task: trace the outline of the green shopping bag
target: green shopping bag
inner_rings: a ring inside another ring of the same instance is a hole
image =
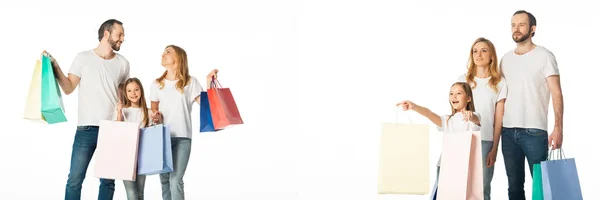
[[[44,118],[48,124],[53,124],[67,121],[65,114],[63,102],[61,92],[58,83],[55,78],[50,60],[45,54],[42,58],[42,83],[41,94],[42,100],[41,111]]]
[[[542,177],[541,166],[540,164],[534,164],[533,167],[533,179],[532,196],[532,200],[544,200],[543,187]]]

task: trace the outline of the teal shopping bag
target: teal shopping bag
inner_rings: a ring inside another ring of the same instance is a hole
[[[542,177],[541,166],[540,164],[534,164],[533,167],[533,175],[532,196],[532,200],[544,200],[543,187]]]
[[[53,124],[67,121],[65,114],[64,107],[61,94],[58,83],[55,78],[50,60],[45,54],[42,58],[42,73],[41,96],[42,100],[41,111],[44,118],[48,124]]]

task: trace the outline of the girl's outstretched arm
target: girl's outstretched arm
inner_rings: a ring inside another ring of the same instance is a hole
[[[428,108],[420,106],[409,101],[403,101],[399,103],[398,102],[397,106],[402,106],[403,110],[413,110],[418,113],[426,117],[432,122],[439,127],[442,127],[442,122],[441,117],[430,110]]]

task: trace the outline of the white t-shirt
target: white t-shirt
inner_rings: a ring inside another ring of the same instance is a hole
[[[121,55],[117,53],[115,57],[109,60],[106,60],[100,57],[92,50],[87,50],[77,54],[72,63],[69,73],[74,75],[80,78],[78,89],[79,94],[78,99],[78,126],[86,126],[84,125],[98,126],[101,120],[111,120],[118,100],[118,88],[119,84],[124,82],[129,76],[130,67],[128,60]]]
[[[480,121],[481,127],[481,139],[487,141],[493,141],[494,123],[496,103],[501,100],[506,98],[507,94],[507,88],[506,81],[502,78],[498,85],[497,84],[498,91],[497,93],[493,90],[489,84],[488,84],[491,77],[486,78],[482,78],[474,77],[474,80],[477,84],[475,88],[472,88],[473,96],[473,100],[475,107],[476,112],[481,115]],[[458,77],[457,81],[462,82],[466,82],[466,75],[462,75]]]
[[[459,112],[457,112],[451,117],[448,115],[441,116],[442,123],[442,127],[439,126],[437,127],[438,131],[441,131],[445,133],[448,132],[452,132],[473,131],[481,131],[481,127],[470,121],[466,122],[464,119],[463,114]],[[473,115],[477,116],[480,120],[481,118],[480,113],[474,112],[473,111]],[[441,154],[440,156],[437,165],[439,167],[441,163]],[[449,121],[448,117],[450,117]]]
[[[177,80],[164,80],[164,88],[160,90],[160,85],[155,81],[152,82],[150,90],[150,98],[152,102],[159,102],[159,110],[163,116],[163,124],[169,126],[171,137],[183,137],[192,138],[192,129],[191,114],[192,106],[196,97],[198,97],[203,89],[199,82],[195,77],[191,77],[190,82],[187,86],[184,87],[184,92],[183,94],[178,91],[176,87]]]
[[[126,107],[122,108],[123,120],[123,121],[128,122],[133,122],[138,123],[140,124],[140,128],[144,128],[143,119],[142,109],[140,108],[135,108],[131,107],[125,108]],[[151,122],[150,119],[150,113],[152,112],[151,109],[148,109],[148,113],[149,123]],[[115,108],[115,110],[113,120],[116,120],[117,118],[117,112]]]
[[[558,75],[559,72],[555,58],[552,52],[541,46],[538,46],[524,55],[517,55],[512,51],[508,52],[503,56],[501,70],[509,88],[506,101],[503,122],[503,127],[536,128],[546,130],[548,125],[547,119],[549,103],[551,97],[546,78],[552,75]]]

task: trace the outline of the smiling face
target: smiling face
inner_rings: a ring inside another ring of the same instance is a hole
[[[137,83],[133,82],[130,83],[126,85],[126,96],[129,101],[133,104],[139,104],[139,102],[141,95],[141,91],[140,87]]]
[[[453,109],[459,112],[463,111],[467,106],[471,99],[461,85],[457,84],[456,84],[451,87],[449,98],[449,100],[451,105]]]
[[[108,42],[113,50],[115,51],[119,51],[122,43],[123,43],[124,39],[124,31],[123,26],[118,24],[114,24],[111,31],[107,31],[109,35],[108,36]]]

